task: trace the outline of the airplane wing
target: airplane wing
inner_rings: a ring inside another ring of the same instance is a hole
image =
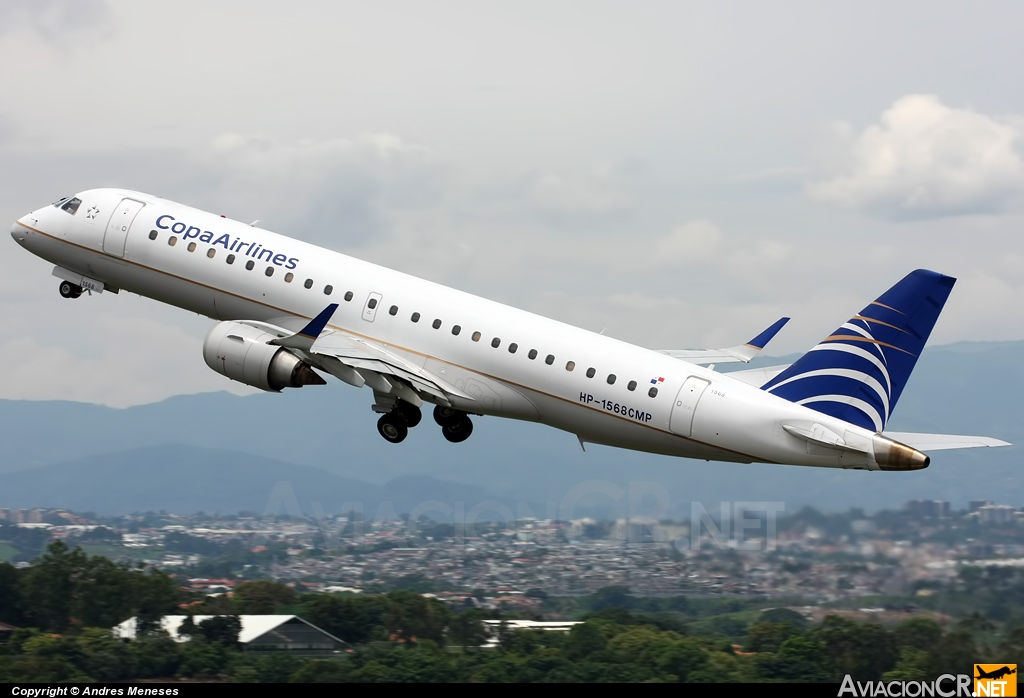
[[[757,355],[791,318],[783,317],[747,343],[733,347],[714,350],[658,350],[662,353],[696,364],[702,365],[733,362],[748,362]]]
[[[986,447],[996,447],[1013,445],[1008,442],[989,437],[917,433],[895,432],[882,432],[883,436],[925,452],[939,450]]]
[[[434,401],[449,406],[448,398],[454,396],[469,400],[473,398],[434,374],[415,365],[376,343],[338,330],[325,328],[338,305],[332,304],[296,333],[274,324],[252,321],[240,321],[276,336],[270,343],[296,351],[313,365],[356,387],[368,385],[376,392],[401,398],[418,406],[422,403],[421,393],[432,396]]]

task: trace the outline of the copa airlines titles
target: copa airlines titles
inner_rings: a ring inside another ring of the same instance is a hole
[[[284,254],[277,253],[254,242],[247,242],[236,236],[232,241],[232,236],[225,233],[215,238],[215,234],[178,220],[167,213],[156,218],[156,227],[181,235],[183,240],[195,239],[208,244],[221,246],[226,250],[259,260],[267,262],[290,269],[295,269],[299,261],[297,258],[289,258]]]

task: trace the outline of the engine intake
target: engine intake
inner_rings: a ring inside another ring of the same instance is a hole
[[[207,333],[203,346],[204,359],[210,368],[231,379],[267,391],[278,392],[284,388],[326,384],[325,380],[297,356],[284,348],[267,344],[275,335],[238,322],[220,322]]]

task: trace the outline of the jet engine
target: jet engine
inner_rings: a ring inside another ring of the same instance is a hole
[[[284,348],[267,344],[276,336],[263,330],[237,322],[222,322],[211,328],[204,341],[203,348],[204,359],[210,368],[231,379],[267,391],[278,392],[284,388],[308,385],[323,385],[327,382],[297,356]]]

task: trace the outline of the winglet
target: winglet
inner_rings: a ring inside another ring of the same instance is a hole
[[[700,365],[741,361],[748,362],[757,355],[791,318],[783,317],[745,344],[728,348],[713,350],[659,350],[667,355]]]
[[[746,343],[746,346],[751,347],[759,351],[763,349],[789,321],[790,317],[783,317],[777,321],[750,341]]]
[[[758,354],[776,335],[788,322],[791,318],[783,317],[745,344],[738,346],[729,348],[723,351],[729,354],[744,362],[748,362]]]
[[[332,303],[313,319],[301,330],[297,333],[288,337],[284,337],[271,340],[270,344],[308,351],[317,340],[338,307],[338,303]]]

